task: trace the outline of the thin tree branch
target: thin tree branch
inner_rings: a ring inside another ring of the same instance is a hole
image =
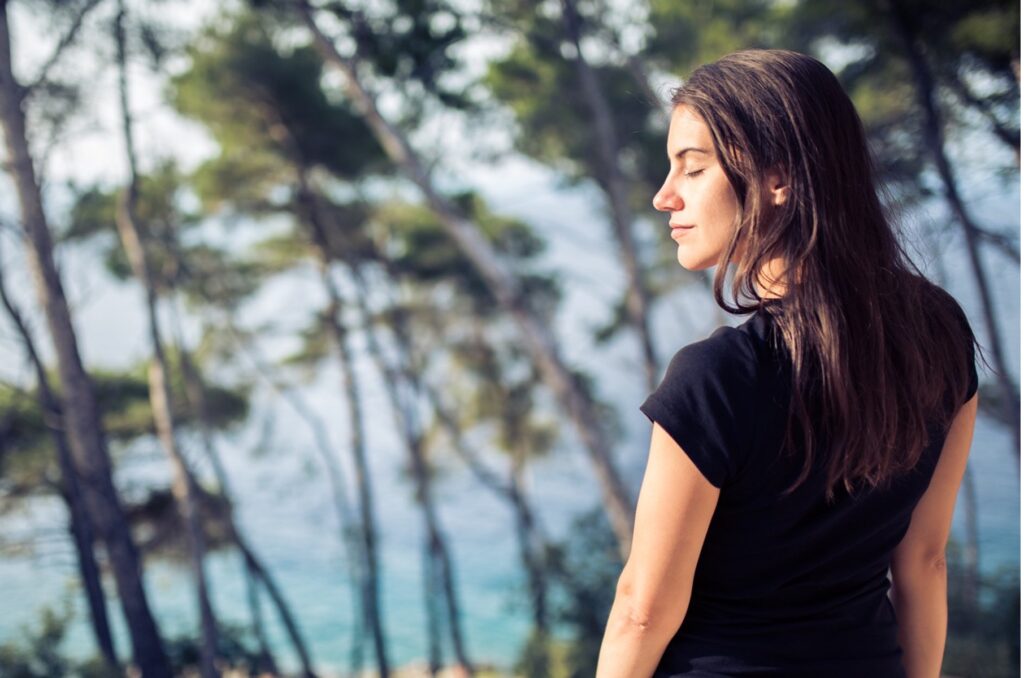
[[[955,95],[968,105],[980,112],[988,121],[995,136],[1012,150],[1018,167],[1020,166],[1020,128],[1015,129],[1003,123],[998,117],[990,104],[970,91],[967,85],[957,73],[951,73],[948,79],[948,84]]]
[[[979,238],[983,241],[991,245],[1000,252],[1012,260],[1016,261],[1019,265],[1021,256],[1019,247],[1019,243],[1015,242],[1012,237],[1004,233],[999,232],[975,226],[974,229]]]
[[[23,88],[22,97],[28,97],[48,80],[50,72],[56,65],[66,50],[74,41],[86,17],[103,0],[87,0],[73,19],[71,26],[61,39],[51,56],[44,65],[34,81]]]

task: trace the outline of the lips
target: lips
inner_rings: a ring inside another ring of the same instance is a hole
[[[694,228],[694,225],[687,225],[671,224],[670,222],[671,232],[670,236],[674,238],[685,232]]]

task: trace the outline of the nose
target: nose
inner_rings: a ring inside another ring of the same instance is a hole
[[[664,183],[654,196],[653,201],[653,205],[656,210],[665,212],[680,211],[682,208],[682,199],[673,188],[667,177]]]

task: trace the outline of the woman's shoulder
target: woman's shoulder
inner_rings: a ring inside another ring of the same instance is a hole
[[[751,322],[756,319],[752,318],[738,326],[720,326],[705,338],[685,345],[675,353],[669,365],[668,376],[711,378],[733,378],[748,382],[756,378],[760,357],[755,345],[757,337]]]
[[[956,298],[946,289],[923,276],[914,275],[910,277],[912,284],[911,289],[915,292],[912,303],[919,304],[930,316],[939,313],[955,317],[958,322],[969,330],[970,324],[962,307]]]
[[[721,326],[705,338],[683,346],[674,355],[661,382],[640,407],[643,413],[660,424],[695,462],[703,474],[717,487],[722,487],[736,476],[748,456],[761,412],[759,381],[760,374],[756,352],[744,327]]]

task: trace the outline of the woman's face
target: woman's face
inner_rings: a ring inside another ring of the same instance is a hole
[[[670,236],[677,242],[677,259],[680,265],[689,270],[705,269],[715,265],[732,236],[740,209],[738,200],[728,179],[716,157],[709,128],[699,115],[687,106],[677,105],[672,113],[667,142],[667,149],[671,165],[664,183],[653,199],[653,205],[657,210],[669,213]]]

